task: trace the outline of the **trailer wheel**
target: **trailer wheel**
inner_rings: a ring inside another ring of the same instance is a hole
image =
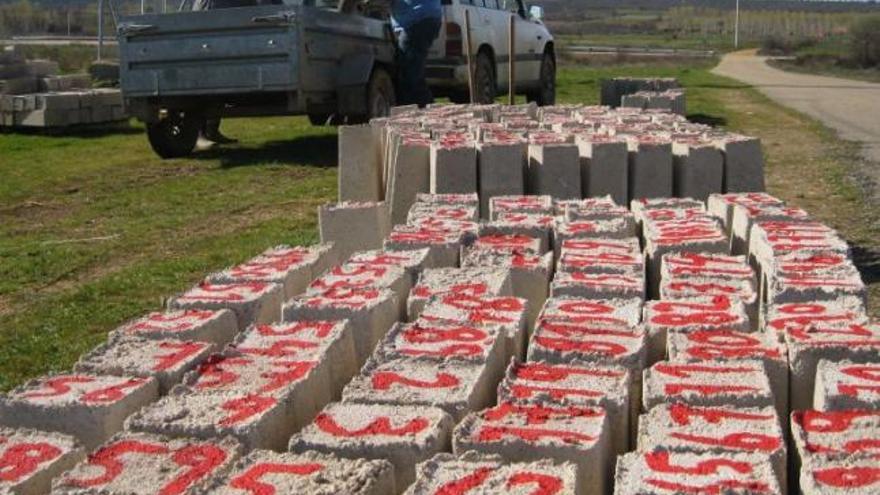
[[[556,65],[553,56],[550,52],[545,52],[542,59],[540,69],[540,87],[535,91],[527,93],[527,100],[536,102],[540,106],[547,106],[555,104],[556,96]]]
[[[371,76],[367,88],[367,120],[378,117],[385,117],[389,115],[392,107],[396,105],[396,97],[393,80],[387,71],[381,67],[376,67]]]
[[[205,120],[196,116],[177,111],[169,111],[168,116],[160,121],[147,124],[147,134],[150,145],[156,154],[164,159],[184,157],[191,154],[196,144],[200,130]]]
[[[474,103],[481,104],[489,104],[494,103],[497,91],[497,87],[493,63],[488,54],[481,52],[476,57],[473,76],[475,96],[474,97]]]

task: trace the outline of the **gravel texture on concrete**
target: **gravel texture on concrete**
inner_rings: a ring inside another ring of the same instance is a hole
[[[585,494],[603,494],[608,485],[613,458],[606,412],[602,409],[571,406],[555,407],[549,405],[501,403],[495,407],[468,415],[455,429],[453,436],[453,451],[456,455],[469,451],[498,455],[510,462],[528,462],[544,459],[574,463],[578,468],[580,488]]]
[[[395,493],[393,465],[385,460],[346,459],[316,452],[307,452],[300,454],[282,453],[257,449],[239,460],[225,476],[215,478],[199,492],[203,495],[291,494],[326,495],[382,495]]]
[[[345,458],[386,459],[394,465],[396,493],[401,492],[415,480],[415,465],[430,458],[434,455],[449,450],[451,433],[454,423],[448,414],[435,407],[341,403],[335,403],[326,407],[311,424],[291,438],[290,451],[297,453],[315,451],[333,454]]]
[[[144,377],[153,377],[158,381],[160,394],[165,394],[175,385],[181,382],[185,374],[207,359],[210,354],[216,350],[216,346],[212,343],[200,341],[187,341],[171,339],[163,340],[153,340],[118,334],[82,357],[74,366],[75,372],[107,375]]]
[[[74,437],[58,433],[26,429],[13,429],[0,427],[0,483],[0,493],[15,495],[37,495],[49,492],[52,480],[84,459],[86,455],[85,449]]]
[[[148,495],[156,493],[194,493],[207,485],[212,477],[225,474],[242,454],[242,446],[236,441],[227,437],[208,440],[197,440],[189,438],[175,439],[163,436],[125,431],[115,436],[95,450],[88,458],[69,471],[54,480],[52,493],[71,495],[100,494],[113,495]]]
[[[159,383],[152,377],[125,377],[84,374],[56,374],[32,380],[0,397],[0,424],[10,427],[55,431],[73,436],[88,449],[93,449],[122,429],[127,417],[157,399],[159,394]]]
[[[816,380],[813,403],[814,408],[821,411],[830,411],[860,409],[880,410],[880,364],[874,363],[869,364],[855,363],[851,361],[843,361],[837,362],[824,360],[820,360],[816,374]]]
[[[555,463],[548,460],[531,462],[511,463],[505,462],[500,456],[482,455],[472,452],[467,452],[458,457],[448,454],[439,454],[417,466],[415,483],[408,488],[404,495],[434,495],[456,493],[466,493],[470,495],[489,495],[501,493],[516,495],[534,494],[536,490],[543,495],[575,495],[581,493],[578,489],[578,473],[575,465],[571,463]]]
[[[203,310],[193,309],[164,312],[153,312],[122,325],[112,333],[159,340],[173,339],[203,341],[223,345],[232,340],[238,330],[238,323],[234,312],[228,309],[212,310]]]

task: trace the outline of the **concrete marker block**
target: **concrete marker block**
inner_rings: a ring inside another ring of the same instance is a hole
[[[227,474],[221,477],[214,477],[203,493],[207,495],[243,495],[262,490],[271,493],[309,494],[320,495],[342,494],[351,495],[382,495],[395,493],[393,465],[384,460],[344,459],[331,455],[314,452],[296,454],[257,450],[240,459]]]
[[[193,493],[206,486],[212,477],[225,474],[242,454],[242,446],[230,437],[209,440],[175,439],[162,436],[126,431],[115,436],[97,450],[87,459],[54,481],[52,493],[71,495],[83,495],[91,493],[118,494],[145,494],[158,492],[183,493]]]
[[[342,458],[355,459],[361,458],[387,460],[394,465],[396,493],[400,493],[415,480],[415,468],[417,463],[430,459],[433,455],[449,450],[453,423],[450,417],[440,409],[422,406],[401,406],[335,403],[326,407],[313,423],[290,439],[290,451],[300,454],[309,451],[333,454]]]
[[[678,402],[690,405],[708,407],[722,406],[745,407],[773,407],[775,403],[764,365],[759,361],[743,361],[734,363],[724,363],[706,362],[682,364],[663,362],[655,364],[644,372],[643,411],[648,411],[657,405]]]
[[[346,259],[356,251],[381,248],[384,238],[391,232],[391,221],[390,212],[385,202],[345,202],[334,204],[330,204],[319,207],[318,214],[321,242],[326,243],[330,242],[334,243],[338,252],[340,259]]]
[[[153,312],[134,320],[130,321],[113,331],[110,336],[121,335],[158,340],[177,339],[187,341],[197,341],[208,342],[223,345],[232,340],[238,331],[238,323],[234,312],[228,309],[212,310],[203,310],[194,309],[163,312]]]
[[[52,480],[86,458],[86,452],[82,445],[73,437],[61,434],[28,429],[12,429],[0,427],[0,459],[3,459],[4,471],[0,486],[0,491],[12,495],[36,495],[49,492]]]
[[[825,360],[821,360],[817,368],[816,379],[813,403],[813,408],[820,411],[838,411],[856,409],[863,409],[880,410],[880,364],[861,364],[848,361],[837,362]]]
[[[453,451],[457,456],[467,451],[499,455],[509,462],[529,462],[547,458],[559,462],[572,462],[577,466],[582,493],[599,494],[604,493],[610,474],[610,443],[606,412],[600,408],[585,408],[570,406],[556,407],[534,404],[520,404],[502,403],[497,406],[467,416],[455,429],[453,436]]]
[[[219,284],[205,281],[193,288],[168,300],[168,309],[193,309],[212,310],[231,309],[236,315],[239,330],[243,330],[252,324],[260,324],[271,323],[279,321],[281,316],[281,307],[284,295],[282,286],[274,283],[256,282],[249,282],[225,284]]]
[[[125,418],[158,398],[159,392],[158,382],[153,378],[103,376],[82,374],[62,374],[47,376],[30,381],[0,398],[0,424],[16,428],[30,428],[63,433],[74,436],[88,449],[93,449],[122,429]]]
[[[144,377],[153,377],[158,381],[160,394],[165,394],[175,385],[181,382],[185,374],[195,368],[209,357],[216,349],[216,345],[206,342],[195,341],[163,340],[153,340],[116,334],[108,343],[101,345],[81,357],[74,367],[74,372],[101,375]]]

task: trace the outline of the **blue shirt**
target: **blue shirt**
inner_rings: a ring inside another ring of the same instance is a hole
[[[441,0],[392,0],[392,12],[391,19],[393,28],[396,29],[400,28],[405,30],[420,21],[431,18],[441,19],[442,14]]]

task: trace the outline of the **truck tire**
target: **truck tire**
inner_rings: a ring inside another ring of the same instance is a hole
[[[556,96],[556,66],[554,58],[550,52],[545,52],[542,58],[540,70],[540,86],[537,90],[527,93],[527,99],[536,103],[540,106],[549,106],[555,104]]]
[[[147,135],[150,144],[155,153],[163,159],[184,157],[191,154],[196,144],[200,130],[204,123],[204,119],[178,111],[169,111],[168,116],[160,121],[147,124]]]
[[[489,104],[494,103],[497,91],[497,87],[493,62],[487,53],[482,52],[477,55],[473,74],[475,96],[474,94],[474,103],[481,104]]]
[[[378,117],[387,117],[390,113],[390,109],[396,105],[396,97],[393,80],[387,71],[381,67],[376,67],[371,76],[367,88],[367,120]]]

